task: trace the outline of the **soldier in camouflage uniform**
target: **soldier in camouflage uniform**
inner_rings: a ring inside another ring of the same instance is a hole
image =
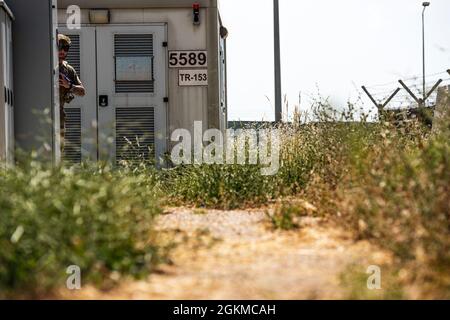
[[[84,96],[86,93],[85,89],[75,69],[71,66],[70,66],[66,60],[71,44],[70,38],[64,35],[60,34],[58,36],[59,62],[59,73],[60,109],[61,142],[62,149],[64,145],[65,123],[65,118],[64,105],[67,103],[71,103],[75,96]]]

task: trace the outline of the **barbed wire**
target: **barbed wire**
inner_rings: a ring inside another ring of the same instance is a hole
[[[379,91],[371,92],[371,93],[374,97],[388,95],[388,96],[394,92],[395,88],[390,89],[392,90]],[[427,89],[430,90],[439,79],[434,79],[436,80],[431,80],[426,82]],[[409,86],[413,89],[420,89],[421,92],[423,84],[418,82],[417,84],[413,84]],[[443,80],[441,84],[446,84],[450,82],[450,78],[445,78],[447,79],[441,79]]]
[[[398,81],[392,81],[386,83],[370,85],[371,86],[366,86],[367,89],[371,89],[379,87],[385,87],[394,84],[398,83]],[[409,82],[415,80],[421,79],[424,77],[421,75],[415,75],[417,76],[412,76],[407,78],[402,81],[406,82]],[[426,75],[425,78],[435,77],[440,75],[447,74],[449,74],[445,71],[443,72],[442,72],[431,74]]]
[[[397,86],[387,90],[375,92],[370,92],[374,99],[381,101],[379,102],[384,101],[392,95],[397,87],[402,89],[390,102],[390,104],[399,105],[406,104],[410,105],[415,102],[413,98],[401,87],[398,81],[394,81],[385,84],[379,85],[373,85],[369,87],[365,86],[368,89],[376,87],[386,86],[390,84],[396,84]],[[417,83],[409,84],[410,89],[420,96],[422,93],[423,88],[422,87],[423,85],[421,75],[416,77],[411,77],[402,81],[406,82],[417,81]],[[441,72],[427,75],[426,77],[427,81],[425,82],[427,91],[431,90],[439,79],[437,76],[442,75],[448,75],[448,72],[444,71],[446,72]],[[357,101],[363,102],[365,95],[355,83],[354,86],[358,94]],[[308,92],[304,91],[303,94],[313,101],[317,101],[317,96]],[[442,79],[440,86],[450,84],[450,77]],[[435,90],[428,99],[431,101],[435,100],[437,93]],[[325,100],[328,100],[328,96]],[[436,78],[429,79],[433,77]]]

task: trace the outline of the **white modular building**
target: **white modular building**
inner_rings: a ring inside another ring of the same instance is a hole
[[[214,128],[224,131],[227,125],[226,52],[227,30],[222,24],[217,0],[58,0],[58,32],[69,36],[73,43],[67,60],[76,70],[87,91],[86,97],[77,97],[65,107],[66,119],[66,140],[63,159],[76,163],[87,160],[119,162],[123,160],[133,160],[137,157],[152,158],[158,161],[171,151],[171,132],[177,129],[187,129],[193,132],[194,121],[202,121],[204,129]]]

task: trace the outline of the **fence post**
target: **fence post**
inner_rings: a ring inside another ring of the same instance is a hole
[[[444,129],[446,125],[449,126],[450,114],[450,86],[445,86],[438,89],[438,93],[437,97],[436,108],[434,115],[433,123],[433,133],[436,133]]]
[[[384,116],[384,110],[386,107],[390,102],[398,93],[401,89],[399,88],[396,89],[387,100],[383,103],[377,103],[377,102],[373,96],[370,93],[365,86],[362,86],[363,91],[365,92],[376,107],[377,107],[379,116],[379,120],[382,121]]]
[[[432,127],[433,123],[433,117],[427,112],[426,107],[426,102],[427,100],[430,96],[438,87],[443,80],[439,79],[433,87],[428,93],[424,92],[424,97],[422,98],[418,98],[402,80],[399,80],[399,82],[404,88],[418,104],[419,108],[419,112],[420,120],[426,125],[430,127]]]

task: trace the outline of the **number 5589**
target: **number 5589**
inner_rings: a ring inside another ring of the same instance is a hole
[[[173,68],[192,67],[203,67],[207,66],[207,55],[206,51],[169,51],[169,67]]]

